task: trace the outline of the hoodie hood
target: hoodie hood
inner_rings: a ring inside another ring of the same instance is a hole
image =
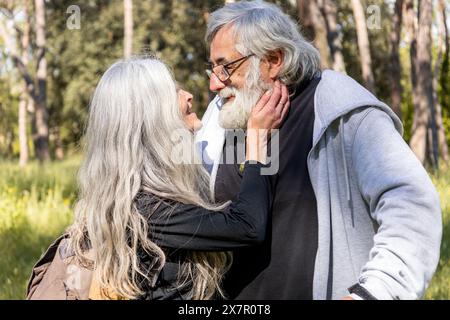
[[[384,111],[391,117],[398,132],[403,136],[403,127],[401,121],[389,106],[379,100],[370,92],[353,79],[347,75],[330,70],[323,70],[321,80],[318,85],[315,94],[314,102],[316,115],[315,119],[313,137],[313,147],[317,144],[323,134],[331,123],[337,119],[356,109],[361,107],[372,106],[380,108]]]

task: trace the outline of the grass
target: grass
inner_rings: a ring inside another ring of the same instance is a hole
[[[79,158],[74,157],[62,162],[49,164],[43,167],[33,163],[24,169],[20,169],[14,164],[7,162],[0,162],[0,293],[0,299],[24,299],[26,286],[32,267],[42,253],[55,238],[63,232],[65,228],[72,221],[72,209],[76,196],[76,173],[79,163]],[[450,169],[446,169],[439,177],[432,178],[440,194],[444,225],[444,232],[441,250],[441,259],[436,273],[426,294],[425,299],[450,299]]]
[[[441,205],[443,217],[443,235],[441,247],[441,255],[438,267],[434,277],[429,287],[425,296],[426,299],[443,300],[450,300],[450,168],[446,168],[438,177],[433,177],[433,181],[440,195]]]
[[[0,178],[0,299],[23,299],[25,295],[26,285],[33,265],[48,246],[65,228],[72,221],[72,206],[76,197],[76,172],[79,161],[75,158],[68,161],[41,166],[33,163],[24,169],[19,169],[15,164],[0,162],[1,173]]]

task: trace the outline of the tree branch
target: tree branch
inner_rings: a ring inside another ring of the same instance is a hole
[[[4,40],[5,47],[9,50],[10,54],[9,55],[13,62],[16,67],[23,78],[27,86],[27,89],[30,95],[33,99],[37,99],[37,94],[35,88],[34,80],[27,69],[19,54],[19,50],[16,44],[11,38],[15,37],[10,35],[7,30],[3,23],[0,23],[0,35]],[[13,28],[14,30],[18,30],[14,27]]]

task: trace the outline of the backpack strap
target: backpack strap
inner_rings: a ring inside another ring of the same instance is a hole
[[[92,259],[87,265],[81,265],[73,252],[68,247],[69,243],[68,234],[63,234],[52,244],[38,261],[33,269],[31,277],[28,284],[27,295],[27,299],[34,300],[58,300],[79,299],[83,300],[89,298],[89,290],[91,283],[93,271],[93,251],[89,250],[87,253],[88,259]]]
[[[27,298],[31,297],[39,284],[42,280],[47,270],[51,263],[54,259],[58,248],[62,240],[68,237],[67,232],[56,239],[48,248],[43,254],[37,262],[32,269],[32,272],[28,282],[27,289]]]

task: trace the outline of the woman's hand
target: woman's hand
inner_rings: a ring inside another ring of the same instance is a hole
[[[275,129],[279,128],[289,109],[289,94],[286,86],[277,80],[274,85],[273,90],[265,93],[253,109],[247,124],[246,160],[255,161],[266,164],[267,156],[267,136],[271,129]]]
[[[289,109],[289,96],[287,87],[278,80],[276,80],[273,89],[266,92],[260,99],[252,111],[247,124],[247,129],[265,129],[267,130],[279,128]]]

